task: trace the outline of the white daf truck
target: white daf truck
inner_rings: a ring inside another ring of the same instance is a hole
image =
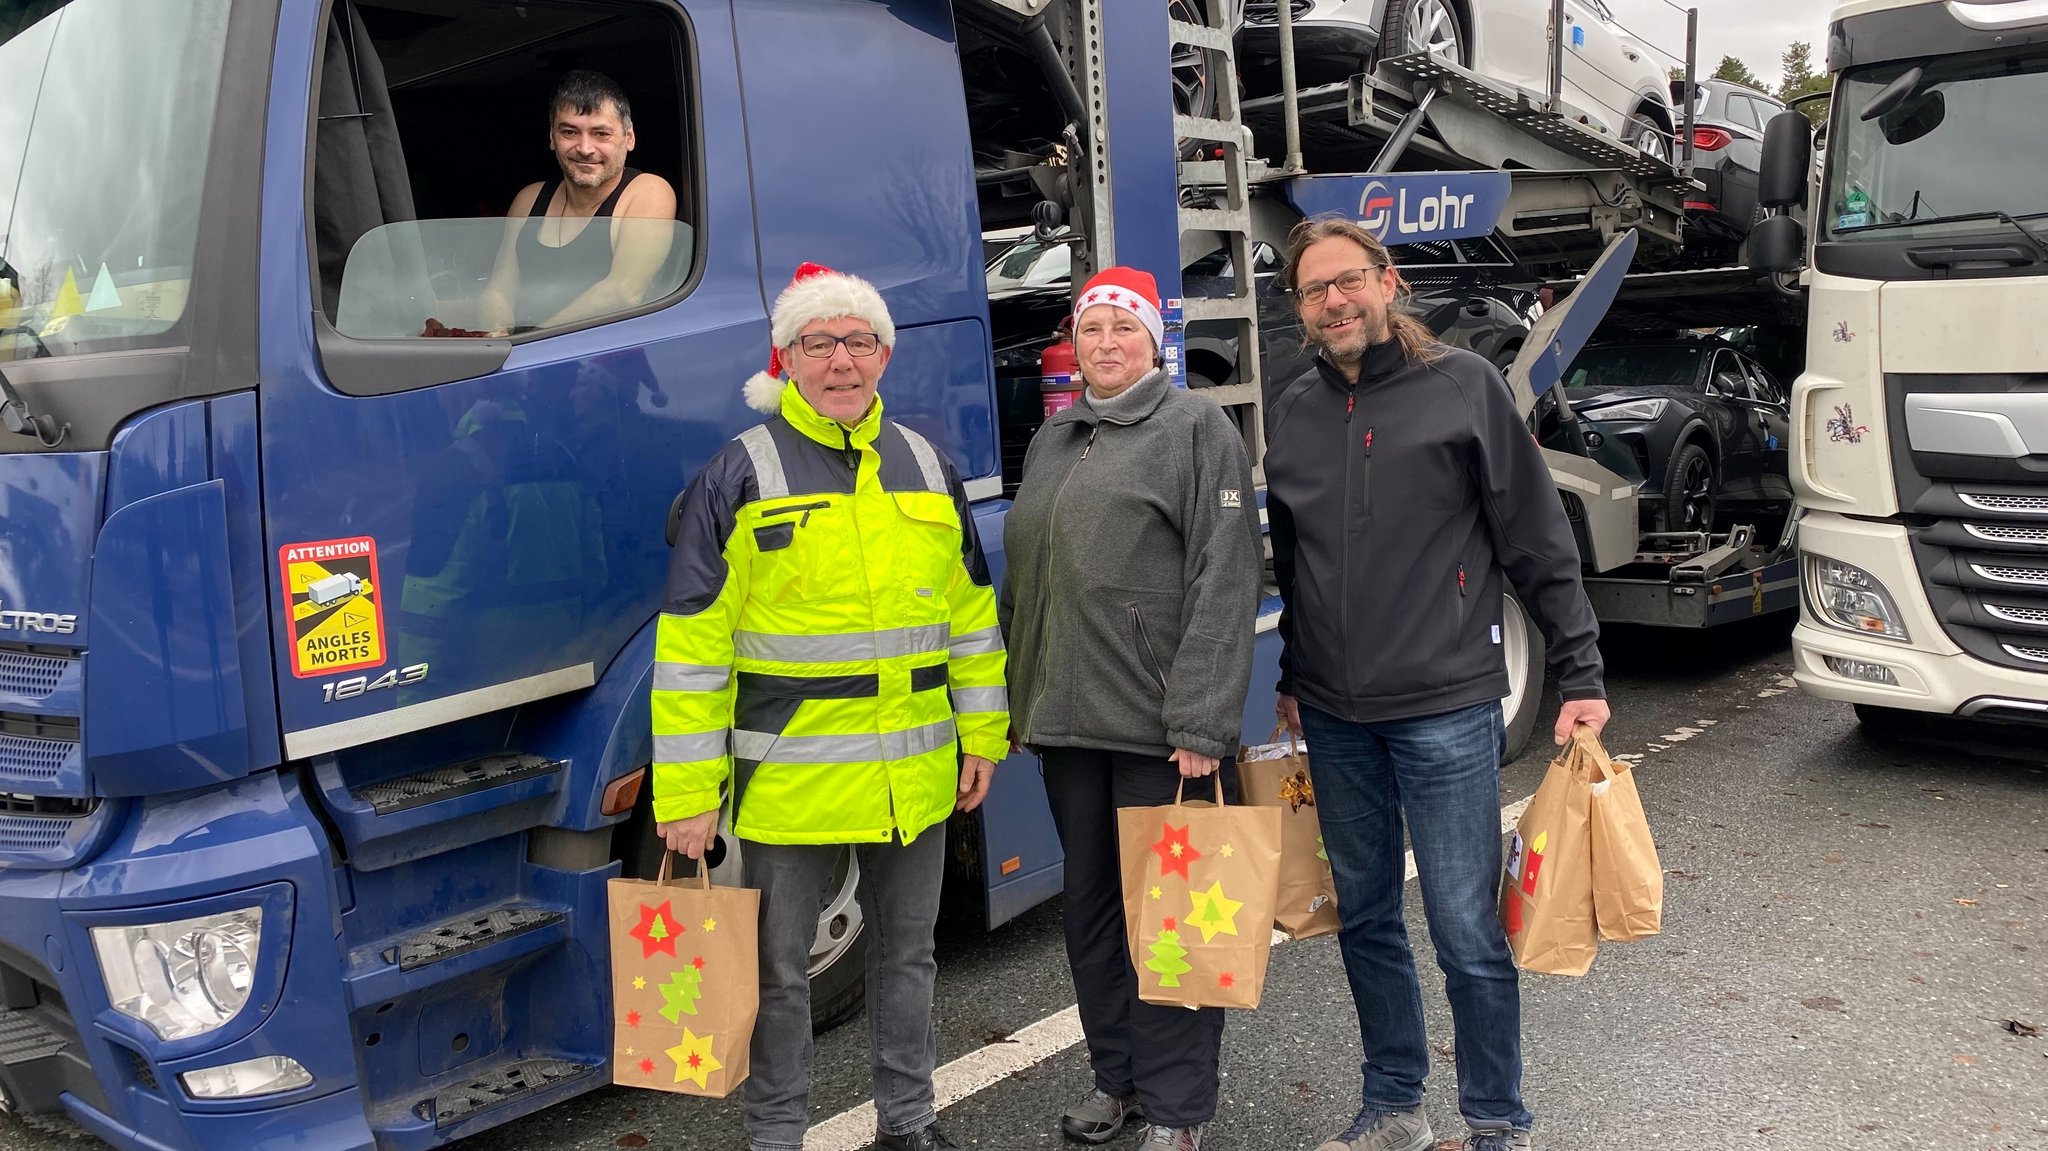
[[[1798,531],[1804,595],[1794,639],[1797,683],[1812,695],[1853,703],[1866,727],[1888,729],[1908,711],[2048,725],[2048,149],[2039,132],[2040,109],[2048,104],[2048,0],[1851,0],[1833,14],[1827,63],[1836,80],[1817,187],[1810,189],[1814,144],[1801,114],[1784,113],[1768,128],[1761,187],[1772,214],[1753,234],[1753,260],[1762,269],[1796,274],[1808,297],[1808,358],[1792,397],[1791,477],[1803,515]],[[1805,202],[1812,234],[1787,212]]]

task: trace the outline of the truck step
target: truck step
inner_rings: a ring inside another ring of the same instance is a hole
[[[565,921],[563,912],[542,908],[516,907],[495,909],[473,917],[445,922],[401,941],[383,951],[385,961],[407,972],[484,948],[496,943]]]
[[[445,1088],[433,1097],[419,1102],[413,1110],[419,1119],[433,1122],[438,1130],[446,1128],[476,1116],[481,1112],[512,1103],[526,1097],[596,1072],[599,1065],[541,1058],[524,1060],[500,1066],[479,1077]]]
[[[554,773],[562,769],[566,762],[523,754],[506,754],[489,756],[452,766],[430,769],[412,775],[368,785],[350,792],[355,799],[368,805],[377,816],[384,816],[423,805]]]
[[[68,1044],[67,1039],[44,1025],[25,1012],[0,1007],[0,1065],[12,1067],[52,1056],[65,1049]]]

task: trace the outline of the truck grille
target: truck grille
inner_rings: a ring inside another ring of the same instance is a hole
[[[2048,527],[2005,525],[1991,525],[1970,523],[1964,525],[1965,530],[1976,538],[1995,543],[2009,543],[2038,546],[2048,545]]]
[[[2048,670],[2048,479],[2018,458],[1966,457],[1913,451],[1908,435],[1891,442],[1893,471],[1923,589],[1944,633],[1973,657],[1989,664],[2038,674]],[[1886,401],[1894,427],[1907,427],[1906,402],[1914,394],[1947,395],[2033,391],[2048,383],[2048,375],[1893,375],[1886,377]]]
[[[1985,610],[1994,617],[2009,622],[2032,626],[2048,627],[2048,607],[2031,607],[1992,603],[1985,603]]]
[[[45,698],[56,689],[64,673],[75,660],[71,657],[41,653],[10,646],[0,647],[0,692],[37,700]]]
[[[18,784],[54,781],[75,744],[13,735],[0,735],[0,774],[10,778]]]
[[[2033,496],[1964,492],[1957,496],[1964,505],[1980,510],[2018,515],[2048,516],[2048,495]]]

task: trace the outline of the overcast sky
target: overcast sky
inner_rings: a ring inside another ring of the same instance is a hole
[[[1790,43],[1801,40],[1811,42],[1817,70],[1824,62],[1828,15],[1836,5],[1835,0],[1676,0],[1679,9],[1696,6],[1700,11],[1698,57],[1702,74],[1711,73],[1723,55],[1735,55],[1773,90],[1782,76],[1781,56]],[[1606,0],[1619,21],[1652,44],[1684,59],[1686,15],[1664,0]]]

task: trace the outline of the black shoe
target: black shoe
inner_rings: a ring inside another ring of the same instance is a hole
[[[878,1134],[872,1146],[873,1151],[961,1151],[958,1147],[948,1140],[935,1122],[916,1131],[903,1135]]]

